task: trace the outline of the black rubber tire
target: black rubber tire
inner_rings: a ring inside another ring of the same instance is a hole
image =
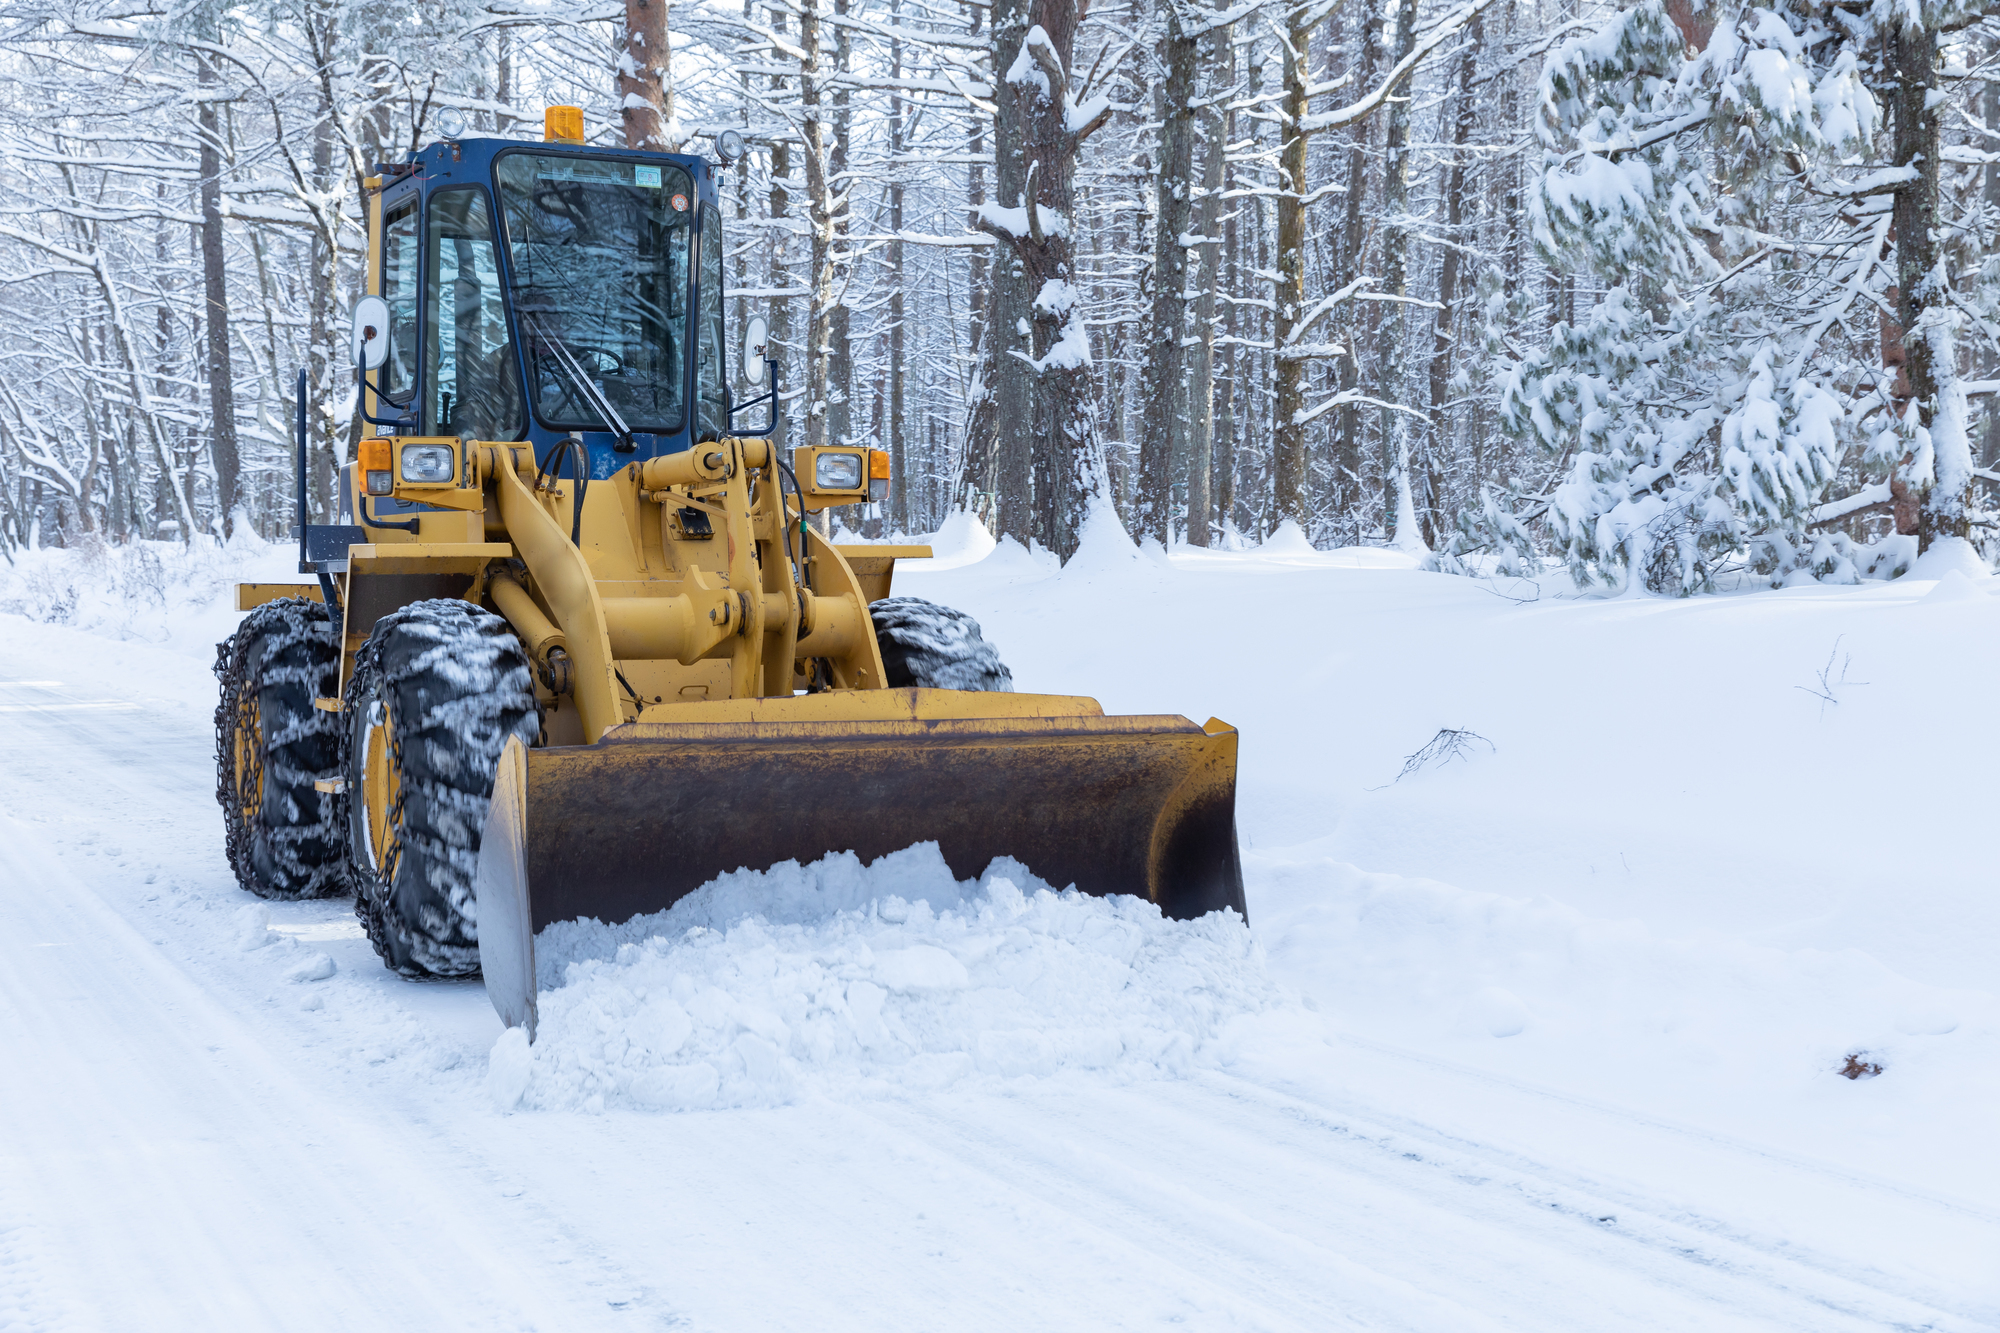
[[[264,603],[247,614],[231,637],[218,645],[214,670],[221,686],[216,723],[217,798],[225,818],[227,860],[240,886],[261,898],[283,900],[336,896],[345,890],[339,798],[314,786],[338,773],[339,722],[336,714],[315,708],[314,699],[331,696],[337,687],[339,661],[333,623],[324,604],[299,597]]]
[[[542,726],[528,660],[506,620],[460,599],[414,602],[380,619],[357,655],[344,700],[340,769],[345,782],[346,860],[358,915],[384,964],[406,976],[459,977],[479,972],[474,873],[500,754],[509,734],[532,746]],[[365,782],[369,735],[379,717],[387,722],[390,764],[402,796],[389,816],[386,874],[373,849]]]
[[[983,637],[978,622],[965,613],[917,597],[892,597],[875,602],[869,607],[889,686],[1011,693],[1013,687],[1011,673]]]

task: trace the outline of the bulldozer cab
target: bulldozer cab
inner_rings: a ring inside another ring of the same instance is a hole
[[[729,430],[730,396],[724,373],[721,222],[713,164],[698,156],[470,137],[431,145],[371,178],[369,291],[387,306],[386,356],[364,379],[364,414],[378,433],[526,442],[540,462],[572,436],[581,439],[591,478],[609,478],[624,466],[720,439]]]

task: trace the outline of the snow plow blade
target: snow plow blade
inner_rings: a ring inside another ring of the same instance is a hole
[[[505,1021],[534,1028],[533,934],[553,922],[590,917],[611,924],[664,909],[721,873],[853,851],[865,862],[919,842],[935,840],[957,878],[976,878],[997,857],[1012,856],[1051,885],[1145,897],[1172,918],[1193,918],[1224,907],[1245,911],[1233,812],[1237,733],[1219,720],[1200,726],[1180,716],[1104,716],[1092,699],[901,689],[675,706],[671,719],[615,726],[595,745],[524,750],[514,741],[502,761],[481,849],[478,894],[479,944],[489,993]]]

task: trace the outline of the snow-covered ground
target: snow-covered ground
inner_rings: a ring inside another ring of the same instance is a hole
[[[1688,600],[1578,600],[1550,587],[1429,575],[1385,551],[1138,551],[1100,530],[1067,569],[960,529],[896,585],[976,614],[1025,691],[1092,693],[1111,711],[1219,715],[1242,729],[1239,805],[1251,924],[1163,922],[1143,904],[1049,894],[1022,865],[958,884],[929,849],[728,876],[652,923],[546,935],[542,1039],[504,1038],[478,983],[406,984],[380,969],[343,902],[258,905],[229,879],[212,792],[212,643],[231,623],[221,579],[288,577],[289,551],[246,546],[127,573],[130,553],[31,555],[0,583],[0,1329],[709,1328],[2000,1329],[2000,877],[1992,834],[2000,580],[1947,556],[1895,582]]]

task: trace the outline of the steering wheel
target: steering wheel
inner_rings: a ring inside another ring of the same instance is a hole
[[[577,359],[586,372],[600,378],[625,378],[627,364],[622,354],[609,348],[591,347],[576,351]]]
[[[552,350],[543,350],[538,357],[535,369],[538,383],[537,399],[545,416],[553,418],[601,422],[602,416],[588,396],[579,390],[568,370]],[[611,378],[622,373],[624,362],[616,354],[590,349],[576,354],[586,375],[594,380]],[[599,356],[609,358],[617,368],[613,371],[604,370],[592,364]]]

